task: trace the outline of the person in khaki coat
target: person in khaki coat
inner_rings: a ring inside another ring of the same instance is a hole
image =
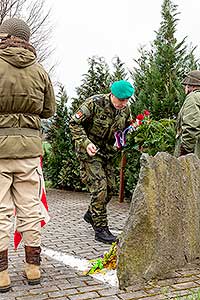
[[[39,170],[40,158],[42,154],[41,125],[41,118],[49,118],[55,113],[55,97],[51,82],[48,75],[42,66],[37,62],[35,50],[29,42],[30,34],[30,28],[23,20],[12,18],[7,20],[0,25],[0,133],[0,243],[0,292],[5,292],[9,290],[11,286],[11,282],[8,272],[8,250],[10,239],[10,232],[12,225],[12,218],[15,207],[17,220],[17,231],[21,233],[25,247],[25,256],[26,260],[25,273],[29,284],[38,284],[40,280],[41,227],[40,223],[43,218],[40,207],[41,171]]]
[[[190,153],[195,153],[200,159],[200,71],[194,70],[188,73],[183,81],[186,97],[178,115],[177,122],[177,132],[176,139],[175,156],[177,157],[182,155],[186,155]]]

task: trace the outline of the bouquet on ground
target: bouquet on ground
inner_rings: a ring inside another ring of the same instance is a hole
[[[94,274],[94,273],[103,272],[104,269],[112,270],[116,269],[117,255],[117,243],[115,242],[114,244],[113,242],[108,252],[105,252],[101,257],[90,261],[91,266],[89,270],[85,272],[85,275]]]

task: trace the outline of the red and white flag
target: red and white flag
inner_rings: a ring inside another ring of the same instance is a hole
[[[46,195],[45,185],[43,175],[42,176],[41,185],[41,189],[40,202],[41,212],[44,217],[42,221],[41,219],[41,227],[45,226],[48,222],[50,219],[50,217],[48,213],[48,207]],[[14,235],[14,248],[16,251],[22,239],[22,234],[16,230],[15,229]],[[40,160],[40,167],[42,171],[42,159],[42,157]],[[15,227],[16,229],[16,216],[15,218]],[[42,172],[40,173],[43,174]]]

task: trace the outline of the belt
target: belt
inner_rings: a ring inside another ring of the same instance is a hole
[[[36,136],[40,137],[41,135],[41,134],[40,130],[36,129],[26,128],[0,128],[0,136],[20,135],[29,136]]]

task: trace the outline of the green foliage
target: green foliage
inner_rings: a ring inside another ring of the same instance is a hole
[[[113,67],[113,74],[111,75],[112,81],[112,82],[120,80],[128,80],[128,74],[124,66],[124,64],[120,59],[119,57],[114,57],[112,61]]]
[[[157,33],[156,38],[151,45],[151,50],[148,51],[143,48],[139,50],[141,57],[136,61],[137,65],[133,73],[133,77],[136,89],[135,97],[136,101],[132,106],[133,115],[137,114],[145,108],[151,111],[152,116],[156,119],[159,120],[163,118],[172,118],[176,117],[185,97],[183,88],[181,83],[184,74],[188,72],[189,70],[197,68],[197,62],[193,56],[194,49],[188,50],[184,39],[180,42],[178,42],[175,36],[177,23],[178,19],[177,6],[173,4],[171,0],[164,0],[161,13],[162,17],[161,25]]]
[[[192,69],[198,68],[198,62],[194,56],[194,49],[188,49],[185,43],[186,38],[178,42],[175,36],[178,19],[177,5],[174,5],[171,0],[163,0],[161,15],[162,19],[159,30],[156,33],[156,38],[151,45],[151,49],[147,51],[144,47],[139,50],[140,58],[134,62],[138,63],[132,74],[136,91],[135,94],[135,101],[131,103],[131,110],[134,117],[146,108],[150,111],[152,119],[150,123],[145,123],[138,128],[134,133],[130,134],[128,138],[127,154],[127,165],[125,173],[126,193],[131,194],[136,185],[140,168],[139,160],[142,152],[146,152],[151,155],[155,155],[157,152],[164,151],[173,153],[175,141],[175,119],[185,98],[184,90],[181,83],[183,78],[183,75]]]
[[[79,163],[77,159],[74,151],[70,132],[69,127],[69,122],[70,116],[67,105],[68,98],[64,89],[63,86],[60,86],[60,90],[57,99],[57,111],[52,120],[47,135],[48,145],[46,142],[44,145],[45,154],[44,157],[44,164],[43,166],[44,170],[45,180],[50,181],[53,188],[68,189],[82,190],[85,188],[80,180],[79,167]]]
[[[125,171],[125,187],[126,195],[130,196],[137,182],[140,168],[140,157],[142,152],[146,152],[151,155],[155,155],[159,151],[173,152],[175,140],[175,119],[185,97],[184,90],[181,83],[183,78],[183,75],[193,69],[198,69],[198,62],[195,58],[194,53],[195,48],[188,48],[186,44],[186,38],[179,42],[175,36],[178,19],[177,5],[174,5],[171,0],[163,0],[161,15],[162,19],[159,30],[157,31],[155,40],[152,42],[150,51],[143,48],[139,49],[140,57],[136,62],[136,66],[131,73],[135,88],[135,101],[130,100],[131,110],[134,117],[145,109],[148,109],[151,113],[151,119],[149,123],[144,123],[134,132],[128,135],[126,151],[127,163]],[[52,181],[53,186],[63,188],[78,189],[82,190],[86,188],[81,184],[79,176],[79,165],[74,150],[69,129],[69,118],[86,99],[93,95],[108,93],[110,92],[110,86],[113,81],[123,79],[128,79],[128,74],[123,62],[117,56],[113,60],[113,71],[111,72],[108,65],[103,57],[94,56],[88,59],[88,72],[83,74],[81,86],[76,87],[77,97],[72,100],[72,107],[68,111],[67,104],[67,96],[62,86],[58,98],[57,114],[54,117],[48,131],[48,140],[51,146],[45,153],[44,166],[46,179]],[[116,160],[116,174],[119,175],[119,164]],[[44,128],[49,128],[49,123],[46,123]]]
[[[172,298],[175,300],[200,300],[200,290],[196,291],[198,292],[190,292],[190,294],[186,296],[179,296],[181,297],[177,296],[176,298]],[[167,299],[171,299],[169,296]]]
[[[113,72],[111,72],[109,67],[107,63],[103,57],[94,56],[88,59],[88,69],[87,73],[82,75],[82,84],[76,88],[77,98],[72,98],[72,105],[71,110],[73,114],[83,102],[88,98],[94,95],[101,94],[106,94],[110,92],[110,85],[115,81],[123,79],[126,80],[128,76],[127,72],[122,61],[121,61],[119,57],[114,57],[112,62]]]
[[[172,299],[177,300],[200,300],[200,291],[199,289],[195,291],[188,291],[189,294],[184,296],[184,295],[179,296],[175,296],[172,292],[172,296],[170,290],[170,288],[169,287],[165,287],[163,288],[162,289],[162,293],[166,298],[164,299],[168,300]],[[179,294],[179,292],[176,293]]]
[[[76,111],[81,104],[88,98],[91,96],[98,94],[108,93],[109,92],[109,88],[111,81],[111,76],[109,71],[109,67],[104,58],[102,57],[92,56],[94,57],[89,58],[88,61],[89,68],[87,73],[83,75],[82,82],[81,86],[76,88],[77,98],[73,98],[72,105],[72,113]]]
[[[125,190],[127,196],[131,196],[132,193],[136,185],[138,178],[140,168],[140,164],[139,160],[142,153],[147,153],[153,156],[158,152],[167,152],[173,154],[175,142],[175,120],[169,119],[162,119],[158,121],[150,119],[142,123],[142,125],[138,126],[136,130],[127,135],[127,147],[126,145],[127,164],[125,174],[126,187]]]
[[[51,151],[51,146],[49,142],[48,141],[44,141],[42,145],[44,153],[48,155],[49,155],[49,154]]]
[[[134,148],[140,150],[138,151],[146,152],[150,155],[154,156],[157,152],[167,152],[172,154],[174,150],[175,140],[175,120],[167,119],[162,119],[158,121],[154,120],[149,120],[149,122],[146,122],[139,126],[136,131],[129,135],[128,146],[129,144],[129,149],[133,147],[132,146],[134,143]]]

